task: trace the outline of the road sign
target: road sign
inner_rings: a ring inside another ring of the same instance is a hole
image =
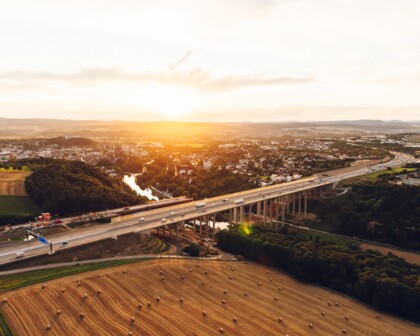
[[[40,242],[45,244],[48,245],[49,243],[46,238],[42,237],[40,237],[38,238]]]

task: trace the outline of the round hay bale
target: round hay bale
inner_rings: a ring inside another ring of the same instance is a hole
[[[205,282],[203,281],[200,282],[202,283],[200,284],[205,285]]]
[[[46,284],[42,284],[42,289],[45,289],[46,288]]]
[[[208,273],[207,269],[204,273],[206,276]]]
[[[282,287],[280,286],[278,286],[278,290],[282,290]]]
[[[309,323],[308,327],[309,325],[309,328],[313,329],[314,325],[311,323]]]
[[[231,271],[235,271],[235,268],[233,267],[231,267]]]
[[[66,288],[61,288],[61,292],[64,293],[66,290]]]
[[[344,328],[343,327],[342,332],[343,334],[347,334],[347,330]]]
[[[123,271],[123,274],[126,274],[127,272],[127,270],[125,268]]]
[[[184,279],[184,275],[181,275],[180,279],[181,278],[182,281]]]
[[[57,309],[56,313],[57,315],[61,315],[61,310]]]
[[[272,280],[271,276],[269,279],[270,283]]]
[[[237,318],[236,317],[232,317],[234,318],[232,319],[235,324],[237,322]]]
[[[223,334],[224,333],[224,329],[222,327],[221,329],[220,327],[219,332]]]
[[[181,303],[185,301],[184,300],[182,296],[179,300]]]
[[[230,274],[229,277],[230,281],[232,278],[232,276]]]
[[[200,264],[197,263],[196,266],[197,268],[200,267]]]
[[[278,317],[278,322],[280,323],[284,322],[283,321],[282,317]]]
[[[340,306],[338,302],[335,302],[335,306],[339,307]]]
[[[258,286],[261,286],[261,282],[258,282]]]
[[[162,275],[161,280],[164,281],[165,279],[164,275],[163,277]]]
[[[321,311],[321,315],[324,316],[326,315],[325,311]]]
[[[223,291],[225,295],[226,293],[227,295],[228,291],[226,289]]]
[[[192,268],[189,268],[189,272],[193,272]]]
[[[8,303],[8,298],[4,297],[6,298],[3,298],[2,302],[4,303]]]
[[[88,294],[85,293],[84,295],[84,299],[87,299],[88,298]]]
[[[161,270],[158,272],[162,275],[163,275],[163,271]]]
[[[248,292],[245,291],[244,294],[244,296],[248,296]]]
[[[151,307],[151,302],[147,302],[147,306],[150,307]]]
[[[202,312],[203,317],[204,316],[208,315],[207,314],[207,313],[204,309]]]
[[[85,316],[86,315],[82,312],[79,313],[80,318],[82,318],[82,320]]]
[[[81,282],[79,281],[77,281],[77,286],[80,287],[81,286]]]
[[[132,322],[132,324],[135,320],[134,316],[131,316],[130,318],[130,322]]]
[[[101,290],[98,289],[97,292],[98,296],[99,295],[101,294]]]
[[[344,316],[345,320],[349,320],[349,316],[347,315]]]
[[[226,304],[226,301],[224,299],[220,302],[223,304]]]
[[[138,303],[137,307],[140,309],[142,309],[142,304],[140,303]]]
[[[376,318],[379,319],[381,318],[379,314],[376,314]]]
[[[331,303],[329,302],[326,304],[329,306],[331,306]]]
[[[132,332],[130,330],[128,333],[128,336],[132,336]]]
[[[48,325],[47,323],[46,328],[47,331],[51,329],[51,325],[49,323]]]
[[[274,300],[277,301],[278,299],[277,295],[276,297],[275,295]]]
[[[157,303],[158,302],[160,301],[160,297],[158,295],[156,298]]]

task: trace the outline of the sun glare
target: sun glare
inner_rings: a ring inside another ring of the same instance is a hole
[[[148,109],[152,110],[160,114],[162,118],[175,120],[185,116],[194,111],[198,107],[194,93],[188,92],[189,91],[168,87],[156,86],[150,89],[145,102],[141,102],[146,105]]]

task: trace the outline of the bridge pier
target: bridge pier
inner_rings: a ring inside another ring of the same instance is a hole
[[[263,209],[264,225],[268,224],[267,223],[266,219],[267,213],[267,200],[264,200],[263,203]]]
[[[179,223],[177,224],[176,225],[176,241],[180,240],[179,239],[179,229],[180,223]]]
[[[278,226],[279,210],[279,197],[277,197],[276,200],[276,221],[275,219],[276,226],[276,230],[278,230]]]
[[[244,206],[240,206],[239,210],[240,212],[240,223],[243,223],[244,221],[245,213],[244,213],[245,211]]]
[[[298,214],[300,217],[301,211],[301,192],[299,192],[298,195]]]
[[[216,226],[215,228],[216,218],[216,213],[214,213],[213,216],[213,233],[212,235],[214,239],[215,234],[215,230]]]
[[[261,204],[262,206],[261,201],[260,201],[258,202],[257,203],[257,208],[256,213],[258,216],[261,215]]]
[[[292,214],[295,215],[295,193],[293,193],[292,196]]]
[[[236,225],[238,221],[238,209],[236,206],[233,210],[233,221]]]
[[[286,211],[285,206],[285,196],[283,196],[282,199],[282,222],[284,225],[285,221],[285,209]]]
[[[304,218],[306,218],[307,212],[307,205],[308,195],[306,190],[304,193]]]

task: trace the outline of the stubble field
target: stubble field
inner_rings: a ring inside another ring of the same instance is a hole
[[[350,299],[319,287],[301,283],[280,272],[254,263],[172,259],[149,261],[76,275],[47,282],[44,287],[40,284],[3,294],[8,303],[0,303],[1,311],[15,335],[222,335],[253,335],[345,335],[419,335],[419,329],[414,325],[376,311]]]

